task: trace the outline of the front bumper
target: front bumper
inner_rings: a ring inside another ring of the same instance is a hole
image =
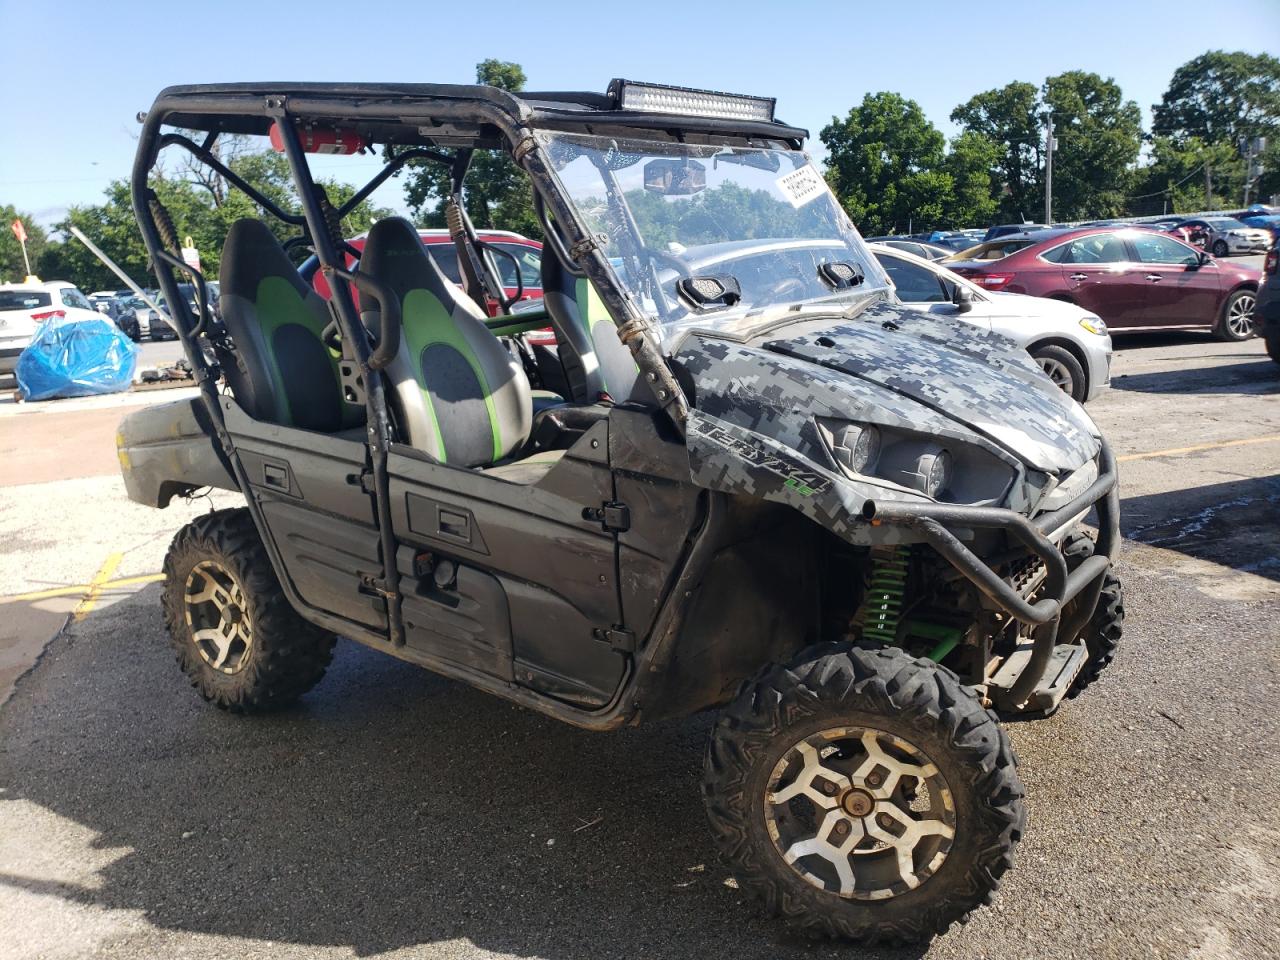
[[[1269,238],[1257,238],[1234,236],[1229,235],[1222,238],[1226,241],[1230,253],[1244,253],[1265,252],[1270,248],[1271,242]]]
[[[1025,701],[1044,675],[1059,636],[1070,643],[1093,615],[1107,572],[1119,547],[1119,506],[1116,459],[1104,439],[1100,448],[1098,478],[1068,504],[1032,519],[1005,508],[887,501],[879,503],[868,501],[862,515],[874,525],[889,524],[912,528],[959,572],[1010,616],[1036,628],[1031,660],[1008,694],[1014,704]],[[1001,577],[995,569],[961,542],[959,533],[977,528],[1003,530],[1020,542],[1045,564],[1046,580],[1034,601],[1027,599]],[[1050,537],[1096,506],[1099,531],[1095,553],[1069,573],[1064,556]],[[1079,596],[1080,602],[1073,607],[1069,622],[1064,622],[1064,608]]]
[[[16,368],[18,358],[25,348],[26,344],[16,346],[8,345],[0,346],[0,375],[12,375]]]

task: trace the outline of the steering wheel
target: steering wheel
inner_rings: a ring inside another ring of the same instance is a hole
[[[675,269],[678,275],[677,280],[687,278],[692,276],[688,266],[682,259],[664,250],[646,247],[645,251],[652,264],[667,264]],[[663,285],[658,280],[656,268],[653,279],[663,315],[670,315],[671,307],[666,292],[662,289]]]

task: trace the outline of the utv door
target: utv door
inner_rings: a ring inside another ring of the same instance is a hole
[[[548,470],[519,474],[497,470],[475,470],[440,464],[410,446],[394,445],[389,460],[391,513],[398,554],[407,654],[452,676],[481,675],[514,682],[584,707],[600,706],[612,699],[629,660],[617,629],[621,623],[617,578],[616,529],[605,506],[613,501],[613,482],[608,463],[608,419],[597,422]]]
[[[384,601],[366,586],[381,574],[379,539],[372,496],[362,486],[367,457],[362,428],[340,433],[322,433],[253,420],[230,397],[223,399],[224,418],[251,486],[244,493],[259,505],[267,525],[267,533],[284,563],[279,575],[290,582],[305,607],[340,617],[367,631],[385,635],[388,627]]]

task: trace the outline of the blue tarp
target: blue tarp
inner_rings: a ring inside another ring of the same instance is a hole
[[[137,359],[137,346],[105,316],[98,319],[70,319],[52,320],[41,324],[32,340],[19,357],[15,371],[18,384],[26,400],[31,401],[112,393],[127,390],[132,381]]]

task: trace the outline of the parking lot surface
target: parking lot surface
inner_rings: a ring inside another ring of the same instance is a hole
[[[1113,389],[1089,407],[1121,458],[1127,625],[1121,653],[1102,681],[1051,719],[1009,726],[1029,793],[1030,827],[993,906],[927,947],[885,951],[799,940],[753,912],[715,856],[697,792],[709,717],[611,734],[586,734],[350,643],[340,643],[330,675],[293,710],[263,718],[235,718],[204,705],[184,681],[165,645],[155,579],[169,536],[207,502],[155,511],[131,504],[98,444],[110,444],[110,416],[52,412],[39,434],[54,457],[80,457],[84,468],[39,484],[9,473],[0,489],[0,699],[6,661],[15,684],[0,720],[0,957],[376,957],[714,958],[871,957],[1006,958],[1273,958],[1280,933],[1280,367],[1266,360],[1261,345],[1167,335],[1119,341]]]

